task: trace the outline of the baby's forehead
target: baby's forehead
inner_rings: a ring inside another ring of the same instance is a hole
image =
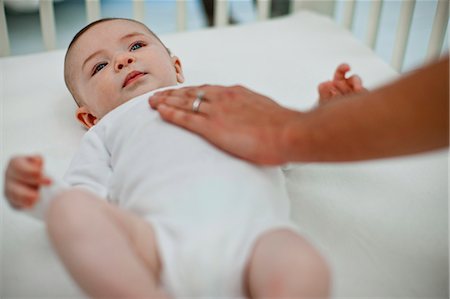
[[[86,42],[88,45],[95,44],[103,45],[116,42],[118,39],[123,37],[132,33],[137,33],[148,36],[154,37],[150,30],[144,25],[135,21],[129,20],[117,19],[119,20],[110,20],[96,24],[91,27],[78,37],[78,39],[73,46],[74,50],[78,48],[84,49]]]
[[[143,24],[131,20],[122,19],[108,20],[94,25],[81,34],[68,50],[66,60],[67,67],[71,67],[72,62],[80,63],[78,60],[83,59],[97,50],[102,49],[107,49],[109,45],[116,43],[119,39],[128,35],[137,34],[141,34],[151,38],[156,38],[150,30]]]

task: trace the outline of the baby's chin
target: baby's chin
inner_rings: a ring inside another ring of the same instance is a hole
[[[134,98],[151,91],[156,89],[160,87],[156,87],[153,85],[147,84],[149,85],[142,85],[137,88],[134,89],[129,92],[128,91],[125,97],[123,102],[126,102]]]
[[[122,104],[127,102],[137,97],[149,92],[162,88],[167,87],[174,86],[177,84],[145,84],[131,90],[122,96],[117,105],[111,109],[111,110]]]
[[[142,84],[138,86],[132,86],[135,88],[131,88],[127,90],[123,94],[117,101],[112,101],[112,102],[116,103],[112,105],[107,109],[101,113],[101,117],[98,119],[100,119],[111,111],[123,104],[139,96],[152,91],[162,88],[166,87],[175,86],[177,85],[177,83],[173,84],[167,83],[160,83],[158,84],[153,82],[153,83]]]

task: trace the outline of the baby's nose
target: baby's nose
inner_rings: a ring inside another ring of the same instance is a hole
[[[122,59],[118,59],[116,65],[116,70],[120,70],[132,63],[134,62],[134,58],[130,57],[129,57]]]

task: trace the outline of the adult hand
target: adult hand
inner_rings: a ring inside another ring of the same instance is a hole
[[[269,98],[240,86],[229,87],[204,85],[196,87],[187,87],[179,89],[166,90],[155,94],[149,100],[150,106],[158,111],[164,120],[179,126],[200,135],[216,146],[236,156],[254,163],[266,165],[279,165],[287,162],[283,153],[284,136],[286,125],[290,119],[297,119],[302,113],[284,108]],[[197,112],[193,111],[193,104],[200,91],[203,95]]]

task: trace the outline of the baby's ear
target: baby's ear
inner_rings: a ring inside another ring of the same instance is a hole
[[[81,123],[88,129],[95,125],[97,122],[97,117],[90,113],[90,112],[86,106],[82,106],[78,108],[76,112],[76,116],[77,120]]]
[[[179,83],[183,83],[185,79],[184,80],[184,76],[180,59],[176,56],[172,56],[171,59],[176,71],[177,82]]]

